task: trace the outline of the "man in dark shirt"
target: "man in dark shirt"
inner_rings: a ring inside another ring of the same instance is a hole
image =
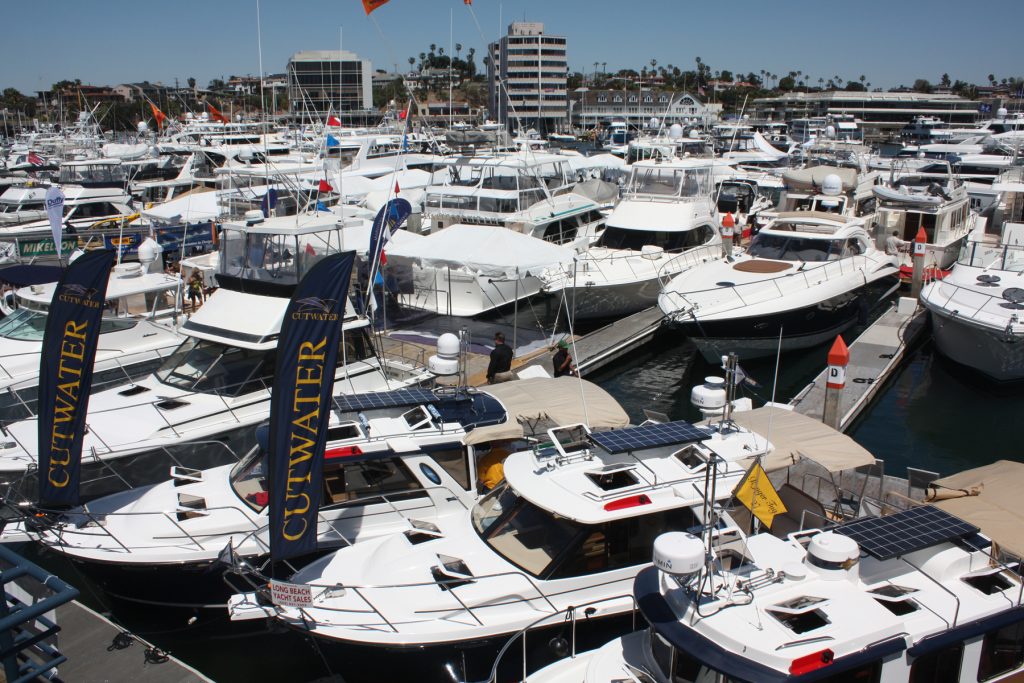
[[[494,337],[495,346],[490,355],[490,360],[487,371],[486,377],[489,384],[506,381],[513,379],[510,372],[512,359],[514,354],[513,350],[505,344],[505,338],[502,332],[497,332]]]
[[[554,373],[554,377],[559,377],[573,374],[572,358],[568,351],[568,343],[563,339],[558,342],[557,346],[557,350],[552,360]]]

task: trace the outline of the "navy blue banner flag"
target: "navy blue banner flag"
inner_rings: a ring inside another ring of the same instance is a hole
[[[410,203],[406,200],[401,198],[392,198],[379,211],[374,220],[371,230],[367,258],[370,265],[369,280],[372,282],[380,261],[380,255],[385,245],[411,214],[412,210]]]
[[[39,499],[42,505],[76,505],[79,501],[81,452],[95,357],[109,276],[115,257],[111,250],[95,250],[87,253],[72,261],[57,284],[46,319],[39,370],[38,431]]]
[[[268,463],[270,494],[270,545],[272,559],[278,560],[310,553],[316,550],[317,524],[322,484],[323,455],[330,416],[332,391],[350,278],[355,257],[355,251],[331,255],[316,263],[299,284],[286,310],[278,343],[271,406]]]

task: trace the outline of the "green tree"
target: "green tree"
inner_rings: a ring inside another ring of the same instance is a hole
[[[194,77],[190,77],[187,79],[187,83],[189,88],[194,90],[196,86],[197,81]]]
[[[943,73],[940,79],[940,85],[945,88],[949,88],[951,85],[951,81],[950,77],[948,73]]]
[[[791,91],[796,87],[796,82],[794,76],[790,75],[786,75],[778,81],[778,89],[785,91]]]
[[[915,79],[912,89],[916,92],[925,93],[931,93],[933,90],[933,86],[928,80],[924,79]]]

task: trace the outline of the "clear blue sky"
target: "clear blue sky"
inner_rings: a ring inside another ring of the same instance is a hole
[[[651,59],[692,69],[697,55],[712,68],[745,72],[802,70],[812,82],[835,75],[854,80],[863,73],[874,88],[910,84],[919,76],[937,82],[945,71],[951,78],[983,83],[990,72],[1001,78],[1024,75],[1024,41],[1019,37],[1024,8],[1020,0],[987,0],[974,6],[961,0],[932,0],[925,4],[903,0],[839,2],[832,0],[689,2],[682,0],[473,0],[483,37],[462,0],[392,0],[373,14],[385,37],[363,13],[360,0],[261,0],[263,72],[282,72],[290,54],[305,49],[337,49],[341,27],[345,48],[373,61],[374,68],[408,68],[407,58],[426,51],[431,42],[449,49],[449,10],[454,11],[454,41],[476,48],[479,68],[486,43],[512,20],[544,21],[548,33],[568,36],[570,69],[592,71],[594,62],[607,62],[608,70],[646,65]],[[4,3],[5,34],[0,51],[0,88],[15,87],[24,92],[46,89],[63,77],[101,86],[144,80],[172,83],[193,76],[204,86],[212,78],[259,73],[255,0],[131,0],[13,0]]]

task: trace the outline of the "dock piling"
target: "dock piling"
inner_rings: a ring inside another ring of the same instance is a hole
[[[927,236],[923,226],[920,227],[913,244],[913,268],[911,297],[918,300],[923,283]]]
[[[840,397],[845,386],[846,370],[850,360],[850,353],[841,335],[837,335],[835,341],[828,354],[828,370],[823,411],[823,422],[834,429],[840,430]]]

